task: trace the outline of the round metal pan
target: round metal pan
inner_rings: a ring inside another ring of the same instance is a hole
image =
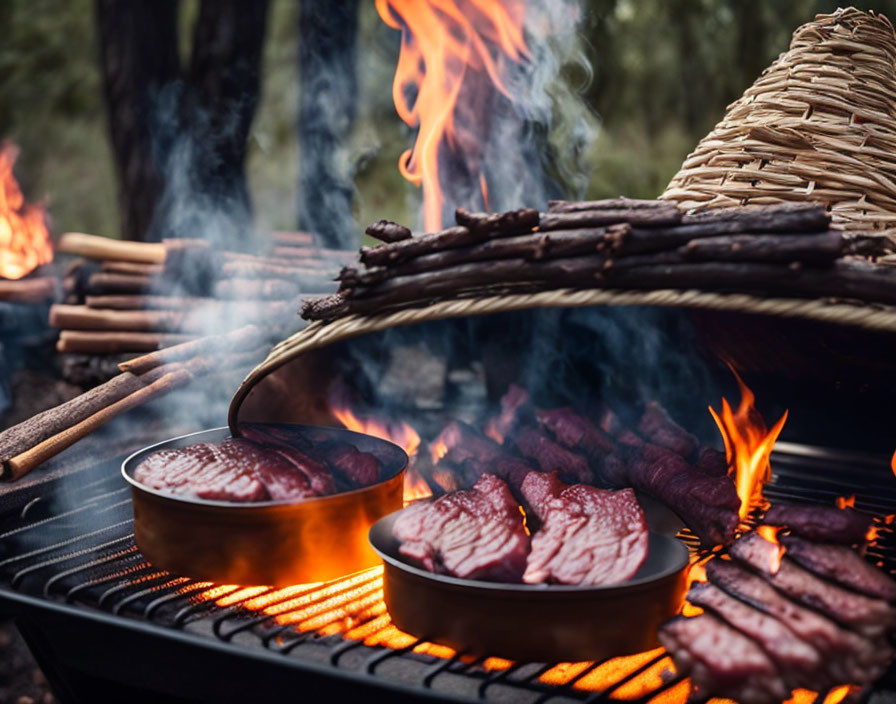
[[[219,583],[281,586],[329,580],[380,564],[367,539],[368,530],[378,519],[402,507],[403,477],[409,459],[402,449],[387,441],[342,429],[293,425],[289,426],[322,441],[337,440],[350,443],[362,451],[374,454],[381,463],[381,482],[359,489],[307,500],[248,503],[213,501],[173,495],[149,488],[134,479],[133,472],[145,457],[160,450],[178,448],[200,442],[218,442],[232,436],[228,428],[217,428],[170,439],[135,452],[122,463],[122,474],[132,488],[135,541],[147,559],[159,568],[190,577]]]
[[[384,562],[384,599],[393,623],[401,630],[428,641],[449,646],[460,652],[496,656],[526,662],[552,662],[596,660],[640,652],[658,647],[657,628],[680,610],[685,594],[689,555],[687,547],[672,536],[650,532],[648,558],[634,577],[621,585],[603,587],[511,584],[466,580],[432,573],[408,563],[398,552],[399,542],[391,535],[396,513],[379,520],[370,530],[370,542]]]

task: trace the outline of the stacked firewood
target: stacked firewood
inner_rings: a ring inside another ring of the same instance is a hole
[[[16,280],[0,278],[0,302],[13,303],[28,303],[33,304],[46,303],[58,299],[61,287],[58,279],[49,265],[40,267],[23,278]]]
[[[311,235],[304,233],[276,233],[269,254],[262,256],[213,250],[205,240],[168,240],[161,243],[126,242],[71,232],[62,236],[58,251],[79,257],[69,266],[65,279],[66,302],[52,306],[49,323],[61,331],[57,346],[58,352],[94,355],[125,355],[150,351],[252,323],[275,324],[292,318],[299,293],[332,291],[334,275],[350,253],[312,247]]]
[[[552,201],[546,213],[525,209],[499,214],[456,212],[457,225],[436,233],[414,236],[407,227],[381,220],[366,231],[384,244],[360,249],[360,262],[342,269],[338,293],[306,299],[301,312],[306,319],[327,320],[350,314],[367,314],[398,306],[429,303],[433,300],[563,288],[610,288],[647,289],[678,288],[842,298],[896,304],[896,270],[845,255],[845,242],[841,232],[830,228],[831,217],[821,204],[802,203],[726,208],[686,213],[667,201],[620,199],[579,202]]]

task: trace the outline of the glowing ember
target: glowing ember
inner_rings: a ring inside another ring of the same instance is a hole
[[[896,474],[896,451],[894,451],[894,453],[891,459],[890,466],[895,476]]]
[[[39,266],[49,263],[53,258],[53,251],[45,221],[44,210],[42,206],[25,203],[24,197],[13,175],[13,167],[18,155],[18,149],[8,141],[0,144],[0,277],[11,279],[21,279]]]
[[[851,495],[847,497],[836,497],[835,502],[837,508],[841,509],[850,508],[854,508],[855,504],[855,495]]]
[[[821,704],[838,704],[851,694],[858,692],[860,688],[854,685],[841,685],[830,690]]]
[[[771,477],[769,458],[777,438],[783,428],[787,415],[786,411],[769,432],[754,405],[755,397],[734,371],[741,393],[741,401],[735,413],[723,397],[721,415],[710,407],[709,410],[720,430],[724,441],[729,467],[733,467],[737,492],[741,502],[739,514],[743,520],[753,508],[766,508],[767,504],[762,495],[762,487]]]
[[[414,147],[404,152],[399,159],[399,169],[403,177],[415,185],[423,187],[425,229],[432,232],[441,228],[443,199],[439,175],[439,151],[444,147],[466,166],[472,181],[477,182],[487,202],[487,184],[481,168],[481,139],[471,132],[476,125],[455,125],[455,110],[465,80],[489,80],[499,92],[508,95],[502,79],[508,61],[520,63],[528,54],[523,35],[524,4],[519,0],[376,0],[377,11],[386,24],[402,32],[402,44],[393,84],[393,99],[400,118],[410,126],[419,128]]]

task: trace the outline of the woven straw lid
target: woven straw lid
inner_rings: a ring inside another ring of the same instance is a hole
[[[795,31],[789,50],[779,56],[738,100],[729,106],[723,120],[698,144],[660,197],[676,201],[686,209],[799,200],[817,200],[829,206],[835,225],[847,231],[869,231],[879,237],[880,250],[896,251],[896,220],[896,32],[887,17],[850,8],[819,16]]]

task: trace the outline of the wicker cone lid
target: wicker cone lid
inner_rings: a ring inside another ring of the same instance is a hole
[[[819,16],[795,31],[789,50],[779,56],[738,100],[729,106],[723,120],[695,147],[662,196],[687,209],[810,199],[826,203],[836,225],[846,230],[874,234],[881,250],[896,251],[896,209],[896,32],[887,17],[850,8]]]

